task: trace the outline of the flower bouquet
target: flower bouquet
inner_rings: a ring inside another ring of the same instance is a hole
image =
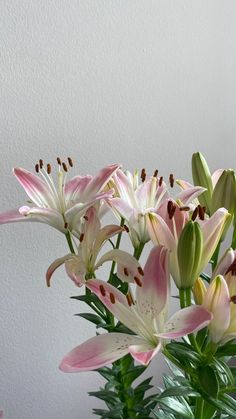
[[[33,173],[21,168],[15,168],[13,172],[29,197],[29,205],[0,214],[0,224],[24,221],[35,221],[47,224],[62,232],[68,245],[68,251],[49,266],[46,273],[46,282],[49,287],[53,273],[61,264],[65,266],[66,275],[73,281],[79,291],[72,298],[78,300],[79,307],[85,306],[89,308],[78,315],[95,325],[95,335],[75,348],[62,359],[59,368],[64,372],[81,372],[95,370],[105,379],[104,387],[88,393],[104,401],[104,408],[93,409],[93,413],[101,418],[139,419],[152,418],[194,418],[236,418],[236,402],[233,397],[236,387],[236,367],[230,362],[236,353],[236,186],[234,170],[218,170],[211,175],[205,159],[200,153],[195,153],[192,158],[193,184],[176,178],[171,173],[167,183],[156,171],[148,178],[144,168],[140,174],[122,170],[120,165],[110,165],[102,169],[95,177],[78,175],[67,181],[67,175],[73,165],[71,157],[65,162],[57,158],[58,174],[55,182],[51,165],[39,160]],[[171,373],[163,375],[163,388],[155,387],[151,384],[152,377],[143,379],[142,375],[152,360],[159,352],[163,353]],[[180,310],[170,315],[168,311],[171,301],[170,287],[176,284]],[[106,225],[106,215],[109,211],[118,222]],[[110,264],[109,274],[106,278],[101,268],[105,264]],[[123,236],[129,237],[129,252],[122,242]],[[227,248],[225,238],[232,234],[231,247]],[[176,197],[170,193],[175,185],[179,188]],[[148,256],[142,264],[145,252]]]

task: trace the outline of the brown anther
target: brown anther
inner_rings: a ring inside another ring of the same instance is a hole
[[[110,293],[110,300],[112,304],[115,304],[115,297],[113,293]]]
[[[169,219],[171,220],[174,216],[176,210],[176,206],[174,205],[173,205],[171,210],[169,214]]]
[[[81,233],[79,239],[80,242],[82,242],[84,238],[84,233]]]
[[[232,302],[234,304],[236,304],[236,295],[232,296],[231,295],[230,302]]]
[[[127,268],[125,266],[124,271],[125,276],[129,276],[129,273]]]
[[[71,158],[69,156],[68,158],[68,162],[70,167],[73,167],[73,162]]]
[[[187,206],[186,206],[179,207],[179,210],[182,211],[189,211],[190,209],[191,208]]]
[[[67,229],[68,227],[68,223],[66,221],[64,224],[64,228]]]
[[[35,165],[35,169],[36,173],[39,173],[39,164],[38,163]]]
[[[158,174],[158,170],[156,169],[153,174],[154,175],[152,176],[157,178]]]
[[[85,215],[85,216],[82,217],[87,221],[88,221],[88,216]]]
[[[61,167],[62,162],[61,164],[61,160],[58,156],[57,159],[58,166],[59,164]]]
[[[204,220],[205,213],[203,209],[203,206],[202,208],[199,204],[198,207],[198,212],[200,220]]]
[[[191,216],[192,221],[193,221],[197,218],[199,210],[199,209],[200,208],[196,207],[192,214],[192,218]]]
[[[105,297],[106,295],[106,291],[103,285],[100,285],[99,288],[102,296]]]
[[[129,233],[129,229],[127,225],[123,224],[125,225],[123,227],[126,232]]]
[[[43,167],[43,160],[41,159],[39,159],[39,164],[41,170]]]
[[[128,304],[131,308],[132,305],[132,302],[130,294],[127,294],[126,297]]]
[[[174,177],[172,173],[171,175],[170,173],[169,178],[170,187],[173,188],[174,184]]]
[[[140,265],[137,269],[139,273],[139,274],[143,276],[144,274],[144,272],[141,266]]]
[[[51,165],[49,164],[47,164],[47,173],[50,174],[51,172]]]
[[[140,287],[142,287],[142,283],[140,279],[136,276],[134,278],[135,283]]]
[[[159,187],[161,187],[163,182],[163,177],[162,175],[159,179]]]
[[[141,171],[141,178],[142,182],[144,182],[146,178],[146,171],[144,167]]]
[[[65,172],[68,172],[68,170],[67,166],[65,162],[62,162],[62,166]]]
[[[173,203],[170,199],[167,204],[167,211],[170,216],[170,214],[171,212],[174,204]]]
[[[203,206],[202,208],[205,214],[206,210],[206,206]]]

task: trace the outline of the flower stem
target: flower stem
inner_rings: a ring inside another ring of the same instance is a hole
[[[133,254],[136,259],[139,260],[140,257],[142,253],[143,249],[145,245],[145,243],[140,243],[139,246],[134,249],[134,254]]]
[[[204,399],[202,397],[198,397],[197,399],[196,397],[195,413],[194,417],[196,418],[194,419],[203,419],[204,407]]]
[[[74,254],[75,253],[73,245],[71,238],[71,235],[69,231],[68,230],[66,234],[65,234],[69,248],[71,252],[72,253]]]
[[[187,307],[191,306],[191,288],[185,288],[187,289],[180,288],[179,291],[180,303],[181,309],[187,308]],[[195,350],[199,353],[201,353],[201,351],[198,345],[194,335],[193,333],[192,333],[188,335],[189,340]]]
[[[114,262],[113,260],[111,267],[110,273],[109,276],[108,283],[109,283],[113,284],[112,283],[113,276],[116,264],[115,260]],[[120,232],[117,237],[116,243],[114,249],[119,249],[120,244],[122,235],[122,232]],[[124,218],[121,218],[120,226],[122,227],[124,226],[124,222],[125,222]]]

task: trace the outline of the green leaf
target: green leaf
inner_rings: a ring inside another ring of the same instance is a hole
[[[235,419],[236,411],[236,401],[229,396],[227,395],[223,395],[225,396],[218,398],[220,399],[216,399],[212,397],[207,398],[208,403],[209,403],[217,409],[217,411],[230,415],[232,415]],[[230,398],[231,400],[227,399]]]
[[[214,362],[214,366],[217,372],[221,379],[221,380],[225,386],[229,386],[234,385],[235,380],[234,379],[233,375],[229,367],[224,361],[220,360],[215,360]]]
[[[103,320],[100,316],[90,313],[78,313],[80,314],[76,314],[76,316],[79,316],[97,325],[99,325],[103,324],[103,323],[102,319]]]
[[[124,374],[123,378],[126,385],[131,385],[131,383],[141,375],[146,369],[147,368],[140,365],[135,367],[130,371],[129,371],[125,374]]]
[[[157,397],[158,401],[162,398],[165,397],[179,397],[177,396],[199,397],[200,395],[199,393],[192,388],[190,386],[189,388],[181,386],[177,386],[175,387],[166,389]]]
[[[161,399],[157,402],[162,406],[167,407],[169,411],[173,412],[173,413],[181,415],[181,418],[190,419],[194,419],[194,417],[193,413],[187,403],[182,403],[170,397],[166,397],[166,398]]]
[[[216,374],[214,370],[211,366],[206,366],[198,368],[198,377],[199,383],[204,392],[210,396],[216,398],[218,394],[219,389],[219,385]]]
[[[207,274],[203,272],[200,274],[200,276],[201,278],[209,283],[210,283],[211,279],[211,277]]]
[[[217,357],[230,356],[235,356],[236,354],[236,343],[232,343],[232,340],[231,343],[226,343],[225,345],[221,346],[217,349],[216,355]]]

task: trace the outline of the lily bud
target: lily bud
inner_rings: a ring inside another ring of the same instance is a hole
[[[203,245],[203,237],[201,229],[198,223],[190,220],[185,226],[181,233],[178,243],[177,253],[178,259],[179,268],[180,276],[180,284],[179,288],[185,289],[192,287],[199,274],[201,264]]]
[[[205,285],[203,280],[199,277],[198,277],[195,282],[193,286],[193,294],[195,302],[198,305],[202,305],[204,300],[205,294],[206,296],[207,289]]]
[[[206,188],[207,190],[201,194],[198,198],[201,205],[202,206],[206,207],[206,210],[209,215],[211,212],[211,200],[213,191],[213,187],[211,175],[209,168],[205,159],[201,153],[199,152],[198,152],[193,154],[192,159],[192,174],[195,187],[196,186],[200,186]]]

